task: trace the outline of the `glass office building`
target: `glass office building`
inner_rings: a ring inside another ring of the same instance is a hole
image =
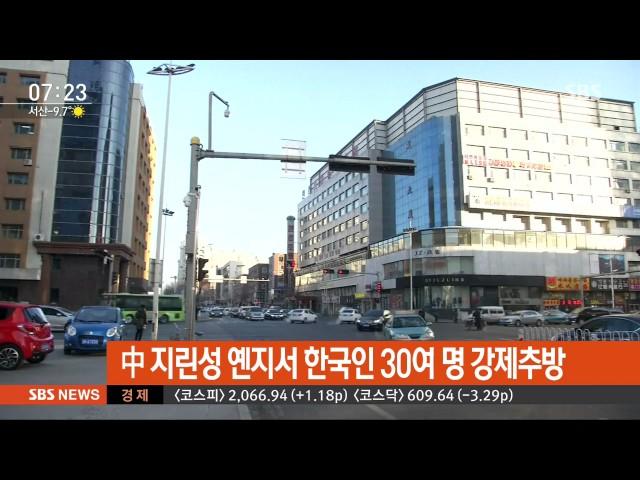
[[[455,115],[431,118],[402,137],[386,149],[394,152],[395,158],[408,158],[414,160],[416,164],[415,176],[397,176],[396,181],[396,232],[401,232],[409,226],[409,218],[412,217],[412,228],[425,229],[460,225],[460,177],[458,165],[458,153],[457,124]]]
[[[75,60],[70,62],[68,82],[74,85],[81,84],[86,85],[88,105],[84,105],[86,112],[80,119],[70,115],[65,116],[63,122],[55,197],[52,236],[53,242],[116,243],[121,242],[121,210],[124,185],[124,176],[133,72],[130,64],[123,60]]]

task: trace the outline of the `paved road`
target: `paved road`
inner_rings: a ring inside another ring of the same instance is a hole
[[[494,418],[498,419],[517,418],[527,419],[538,418],[560,419],[565,418],[640,418],[640,405],[424,405],[239,405],[183,405],[129,406],[109,405],[97,407],[40,407],[20,406],[0,407],[0,418],[101,419],[250,419],[367,419]],[[210,320],[204,314],[196,329],[203,334],[198,339],[218,340],[383,340],[382,332],[359,332],[353,324],[338,325],[335,319],[321,318],[316,324],[291,324],[285,321],[263,321],[253,322],[228,317]],[[62,334],[56,334],[56,350],[43,363],[36,365],[27,364],[14,372],[0,372],[0,384],[102,384],[106,382],[105,355],[80,355],[66,356],[61,353]],[[447,323],[436,323],[432,327],[438,340],[509,340],[518,338],[518,329],[514,327],[488,326],[483,332],[465,330],[463,324]],[[160,325],[159,338],[168,339],[175,331],[175,324]],[[150,334],[148,328],[145,339]]]

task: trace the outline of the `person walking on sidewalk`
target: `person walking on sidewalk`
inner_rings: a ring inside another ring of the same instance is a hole
[[[136,331],[135,340],[137,341],[142,340],[142,337],[145,327],[146,329],[147,315],[146,309],[144,305],[140,305],[138,309],[135,314],[134,323],[136,327]]]

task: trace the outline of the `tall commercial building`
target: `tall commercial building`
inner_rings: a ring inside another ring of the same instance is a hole
[[[32,242],[49,238],[53,211],[58,152],[63,122],[61,118],[45,118],[28,113],[34,102],[29,99],[30,85],[52,84],[52,92],[64,91],[70,62],[63,60],[34,60],[30,61],[0,60],[0,104],[0,143],[0,265],[0,300],[28,300],[39,302],[45,300],[39,287],[41,276],[42,260]],[[61,101],[52,94],[45,103],[51,104]]]
[[[393,225],[394,234],[374,241],[371,228],[359,262],[352,262],[349,276],[339,279],[321,272],[328,265],[349,263],[340,251],[337,262],[326,258],[328,251],[317,254],[311,244],[302,243],[303,270],[297,280],[299,292],[315,296],[322,305],[346,303],[368,306],[378,303],[395,308],[409,307],[409,286],[413,278],[414,306],[446,310],[498,304],[510,308],[557,306],[566,307],[587,304],[611,304],[610,283],[605,277],[584,278],[614,272],[615,304],[632,308],[640,303],[638,281],[625,272],[640,266],[636,250],[640,245],[640,141],[632,101],[575,96],[566,93],[463,79],[454,79],[423,89],[385,122],[373,122],[341,151],[342,155],[374,149],[386,150],[397,157],[416,160],[416,176],[394,178],[392,212],[372,208],[373,192],[358,197],[360,203],[369,202],[369,217],[377,210],[383,230]],[[334,183],[354,182],[354,174],[342,174],[312,187],[313,193],[299,207],[315,229],[310,240],[322,245],[329,230],[347,233],[333,211],[322,212],[322,205],[335,203]],[[333,294],[346,286],[353,292],[352,297]],[[372,292],[375,281],[382,281],[383,294]],[[418,230],[410,241],[405,229],[410,225]]]
[[[33,219],[29,229],[23,262],[12,262],[31,270],[30,274],[0,273],[0,278],[13,279],[5,296],[40,303],[54,302],[73,308],[98,302],[102,293],[109,291],[124,291],[128,290],[129,264],[133,262],[132,273],[144,279],[144,260],[148,255],[149,218],[148,213],[152,187],[148,184],[153,175],[155,151],[148,120],[145,115],[140,87],[133,87],[133,73],[128,61],[78,61],[0,62],[0,71],[7,79],[20,78],[25,90],[29,81],[52,86],[50,98],[60,103],[71,84],[76,108],[64,116],[43,118],[14,115],[8,117],[15,128],[39,133],[30,140],[39,142],[35,151],[10,138],[0,140],[0,147],[17,151],[11,154],[26,161],[31,154],[35,174],[33,188],[22,197],[7,197],[6,207],[19,210],[28,208]],[[28,103],[28,91],[8,91],[1,94],[5,101]],[[30,182],[22,175],[12,175],[11,182]],[[141,221],[131,226],[136,217]],[[24,173],[13,169],[9,173]]]
[[[251,297],[253,304],[258,304],[263,305],[268,304],[268,288],[269,286],[267,281],[249,281],[248,284]],[[248,269],[248,280],[269,280],[269,263],[257,263]]]
[[[156,143],[151,128],[142,93],[142,85],[134,83],[131,104],[130,124],[127,153],[122,222],[122,240],[133,249],[134,255],[129,266],[129,274],[128,291],[134,293],[145,293],[151,290],[149,272],[150,249],[152,232],[153,193],[155,188],[156,154]]]

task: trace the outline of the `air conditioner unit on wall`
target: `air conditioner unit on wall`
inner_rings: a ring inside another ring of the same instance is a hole
[[[26,166],[32,166],[33,162],[33,160],[31,159],[24,159],[24,161],[23,165]]]
[[[473,176],[471,175],[467,175],[467,179],[469,180],[473,180]]]
[[[489,182],[494,183],[495,181],[496,180],[492,177],[488,177],[487,180]]]

